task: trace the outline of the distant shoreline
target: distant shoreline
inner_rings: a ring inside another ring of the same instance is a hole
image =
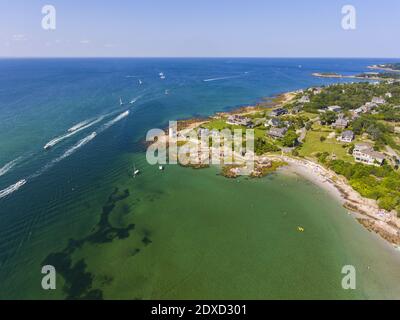
[[[400,72],[400,70],[384,67],[381,67],[378,65],[374,65],[366,67],[369,69],[377,70],[381,70],[393,72]]]
[[[363,77],[355,75],[350,75],[332,74],[317,73],[313,73],[311,74],[315,77],[326,78],[345,78],[352,79],[371,80],[382,81],[389,80],[393,80],[390,78],[383,78],[374,76],[368,77]]]

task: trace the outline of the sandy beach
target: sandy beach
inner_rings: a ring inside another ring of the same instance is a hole
[[[400,246],[400,221],[395,212],[390,212],[380,209],[376,201],[371,199],[364,198],[350,186],[345,178],[340,176],[316,163],[303,159],[298,159],[286,156],[275,156],[270,159],[277,159],[285,161],[290,165],[279,170],[295,173],[303,177],[329,192],[334,197],[365,227],[369,230],[378,234],[383,238],[395,246]]]

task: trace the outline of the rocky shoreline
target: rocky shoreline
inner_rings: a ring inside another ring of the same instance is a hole
[[[353,214],[357,221],[368,230],[377,234],[382,238],[400,250],[400,221],[395,212],[390,212],[380,209],[376,201],[371,199],[364,198],[350,186],[347,180],[319,164],[307,159],[290,156],[265,154],[261,156],[255,156],[255,170],[256,174],[252,174],[251,177],[262,177],[278,170],[290,170],[330,192],[334,197],[342,203],[343,207]],[[260,111],[260,105],[254,106],[247,106],[227,112],[220,112],[208,118],[192,119],[183,120],[178,122],[178,136],[183,136],[189,131],[197,128],[211,119],[219,118],[230,115],[244,115],[254,113]],[[278,96],[269,107],[278,107],[289,102],[296,96],[296,92],[288,92]],[[226,165],[221,168],[222,175],[228,178],[235,178],[240,176],[240,173],[236,172],[238,165],[234,166]],[[197,164],[195,165],[183,165],[186,167],[191,167],[197,169],[206,168],[210,165]],[[168,144],[168,135],[165,138]],[[266,166],[267,159],[270,163]],[[257,163],[263,164],[258,167]]]

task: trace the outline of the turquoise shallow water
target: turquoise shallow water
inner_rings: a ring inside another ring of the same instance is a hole
[[[291,90],[333,81],[311,77],[311,72],[328,71],[347,73],[364,71],[367,65],[384,62],[379,60],[297,59],[102,59],[40,60],[0,60],[0,166],[4,173],[0,177],[0,190],[5,190],[24,178],[27,184],[0,199],[0,298],[64,298],[68,293],[61,289],[65,278],[60,275],[57,292],[43,292],[40,287],[40,267],[50,254],[68,249],[68,239],[81,240],[83,245],[68,255],[72,267],[82,259],[91,279],[91,289],[101,291],[104,298],[329,298],[399,297],[397,257],[387,246],[359,226],[333,199],[305,181],[280,175],[260,180],[235,182],[218,176],[214,170],[197,171],[170,166],[162,175],[144,161],[142,138],[148,129],[165,126],[169,120],[205,115],[237,106],[256,102],[263,97]],[[359,291],[348,293],[340,288],[340,267],[349,261],[360,270]],[[42,147],[52,139],[64,135],[69,128],[84,120],[92,121],[104,117],[90,127],[64,139],[46,153]],[[98,224],[105,207],[109,205],[113,204],[108,217],[110,226],[125,229],[130,223],[135,225],[126,238],[115,237],[114,231]],[[127,173],[133,162],[145,172],[140,178],[132,180]],[[107,231],[112,241],[89,238],[96,228]],[[109,126],[110,122],[129,108],[130,115]],[[298,224],[305,225],[306,232],[300,235],[296,231]],[[93,131],[98,133],[93,140],[82,143]],[[127,197],[113,202],[125,190],[130,191]],[[166,80],[159,79],[158,72],[166,73]],[[126,104],[119,106],[120,96]],[[137,97],[133,105],[127,103]]]

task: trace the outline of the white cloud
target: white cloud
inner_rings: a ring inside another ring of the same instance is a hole
[[[80,40],[80,43],[83,44],[88,44],[91,42],[88,40]]]

